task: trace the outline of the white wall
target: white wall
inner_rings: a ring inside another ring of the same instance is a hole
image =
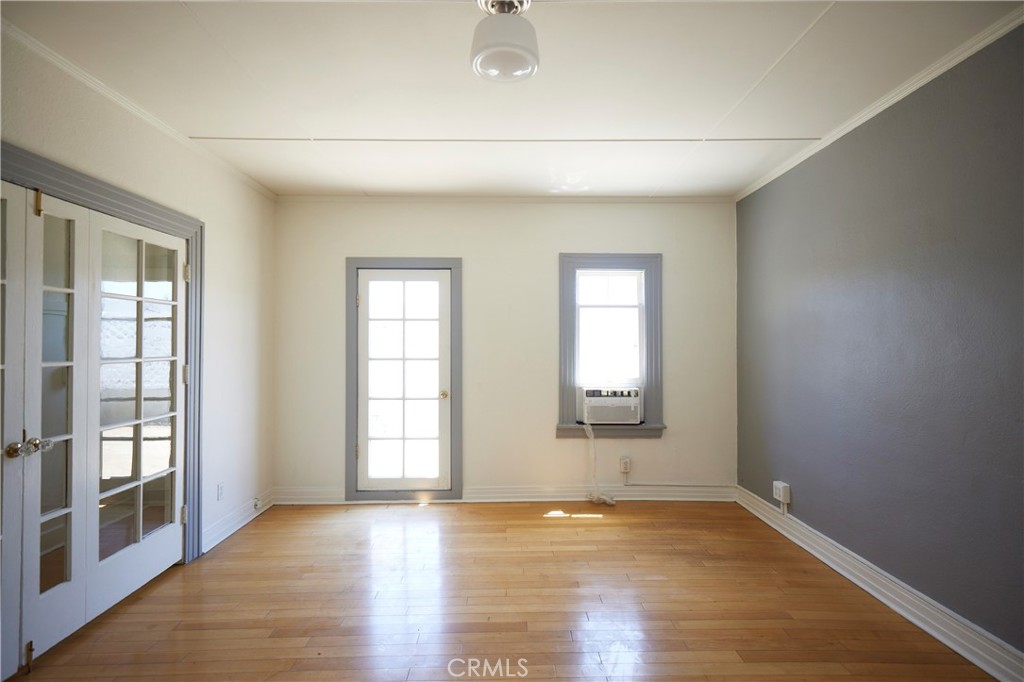
[[[619,484],[618,455],[632,454],[635,481],[733,485],[736,480],[736,306],[735,211],[733,203],[620,203],[287,199],[278,202],[275,251],[277,290],[277,455],[275,461],[276,502],[341,501],[344,495],[343,436],[345,407],[344,258],[349,257],[462,257],[464,272],[464,490],[466,498],[509,498],[566,494],[587,481],[586,440],[556,439],[558,370],[558,253],[563,252],[662,252],[664,259],[664,403],[667,428],[661,440],[599,440],[600,481]]]
[[[271,325],[269,252],[273,223],[273,198],[218,162],[213,161],[90,88],[5,33],[3,42],[2,137],[8,142],[202,220],[206,225],[206,265],[202,467],[204,502],[202,522],[206,547],[230,532],[252,511],[252,497],[265,495],[271,484],[272,421],[267,408],[271,389],[269,334]],[[225,482],[225,500],[216,502],[216,483]]]

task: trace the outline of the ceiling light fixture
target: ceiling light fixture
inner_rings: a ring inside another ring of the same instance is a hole
[[[531,23],[520,15],[529,8],[531,0],[477,0],[481,9],[489,15],[479,22],[474,33],[471,55],[473,71],[481,77],[492,81],[509,82],[523,80],[537,72],[539,57],[536,33]]]

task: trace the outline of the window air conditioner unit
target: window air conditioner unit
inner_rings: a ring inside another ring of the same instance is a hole
[[[577,387],[577,422],[589,424],[639,424],[643,422],[643,412],[642,389],[638,387],[616,387],[610,388],[588,387]]]

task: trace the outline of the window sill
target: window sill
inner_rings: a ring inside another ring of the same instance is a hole
[[[592,425],[595,438],[633,439],[646,438],[661,438],[663,432],[667,427],[663,424],[644,423],[637,425]],[[557,424],[556,429],[556,438],[587,438],[583,424],[572,423],[570,424]]]

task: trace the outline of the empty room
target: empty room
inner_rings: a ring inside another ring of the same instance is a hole
[[[419,682],[480,679],[843,682],[1024,679],[1024,3],[975,1],[410,0],[66,2],[2,1],[0,145],[0,372],[0,680]]]

